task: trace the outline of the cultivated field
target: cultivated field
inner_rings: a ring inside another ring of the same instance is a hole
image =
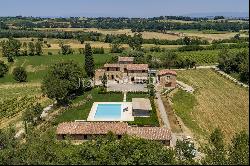
[[[192,129],[196,136],[202,135],[206,137],[210,133],[217,127],[221,128],[225,136],[225,138],[228,142],[232,136],[237,132],[244,130],[248,130],[248,123],[249,95],[248,93],[249,89],[246,89],[235,84],[210,69],[199,69],[195,70],[177,71],[178,79],[194,87],[195,88],[194,101],[191,96],[186,95],[188,98],[185,99],[185,94],[180,95],[180,98],[177,97],[175,102],[180,104],[175,107],[177,113],[182,119],[187,126]],[[189,103],[190,106],[194,105],[194,107],[191,111],[184,106],[179,105],[184,102]]]
[[[46,97],[42,95],[40,87],[40,83],[6,83],[4,84],[0,84],[0,129],[8,126],[9,125],[14,125],[18,124],[20,125],[15,127],[20,128],[22,124],[21,121],[21,116],[23,111],[28,108],[35,103],[41,103],[43,107],[49,105],[52,101]]]
[[[169,30],[165,33],[155,32],[151,32],[147,31],[141,32],[144,39],[153,39],[151,38],[160,39],[175,40],[185,37],[183,36],[193,37],[197,37],[208,40],[209,41],[223,39],[228,39],[233,37],[238,33],[236,32],[230,32],[208,31],[188,30]],[[134,33],[129,29],[107,29],[87,28],[53,28],[54,30],[67,31],[75,31],[92,32],[96,32],[101,33],[105,35],[110,34],[117,35],[122,34],[133,35]],[[52,30],[49,28],[35,28],[38,30]],[[247,37],[247,35],[243,34],[240,35],[243,37]]]

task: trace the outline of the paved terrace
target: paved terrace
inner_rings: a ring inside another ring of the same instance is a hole
[[[147,92],[147,88],[146,86],[148,85],[144,84],[141,84],[127,83],[120,84],[116,83],[108,83],[107,86],[107,91],[116,91],[131,92]]]

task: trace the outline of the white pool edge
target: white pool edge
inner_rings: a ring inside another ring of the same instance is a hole
[[[134,117],[132,115],[132,102],[94,102],[91,108],[89,115],[87,119],[87,121],[134,121]],[[95,116],[95,112],[96,114],[98,104],[121,104],[121,119],[111,119],[113,118],[107,119],[109,118],[99,119],[101,118],[96,119],[94,118]],[[125,108],[128,107],[128,111],[124,112],[123,111],[124,107]]]

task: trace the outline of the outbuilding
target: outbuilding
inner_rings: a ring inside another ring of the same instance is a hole
[[[175,71],[166,69],[165,69],[158,71],[157,76],[158,81],[161,86],[165,88],[175,88],[176,86],[176,81],[177,73]]]
[[[150,116],[150,112],[152,109],[151,104],[149,99],[145,98],[132,98],[132,115],[136,117],[148,117]]]

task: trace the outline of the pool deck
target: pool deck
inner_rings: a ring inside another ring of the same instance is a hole
[[[91,110],[87,119],[87,121],[134,121],[134,117],[132,115],[132,102],[96,102],[94,103],[93,104]],[[119,119],[107,118],[99,119],[101,118],[95,119],[95,116],[98,104],[121,104],[121,118]],[[124,113],[123,109],[125,108],[128,107],[128,111],[125,111]]]

